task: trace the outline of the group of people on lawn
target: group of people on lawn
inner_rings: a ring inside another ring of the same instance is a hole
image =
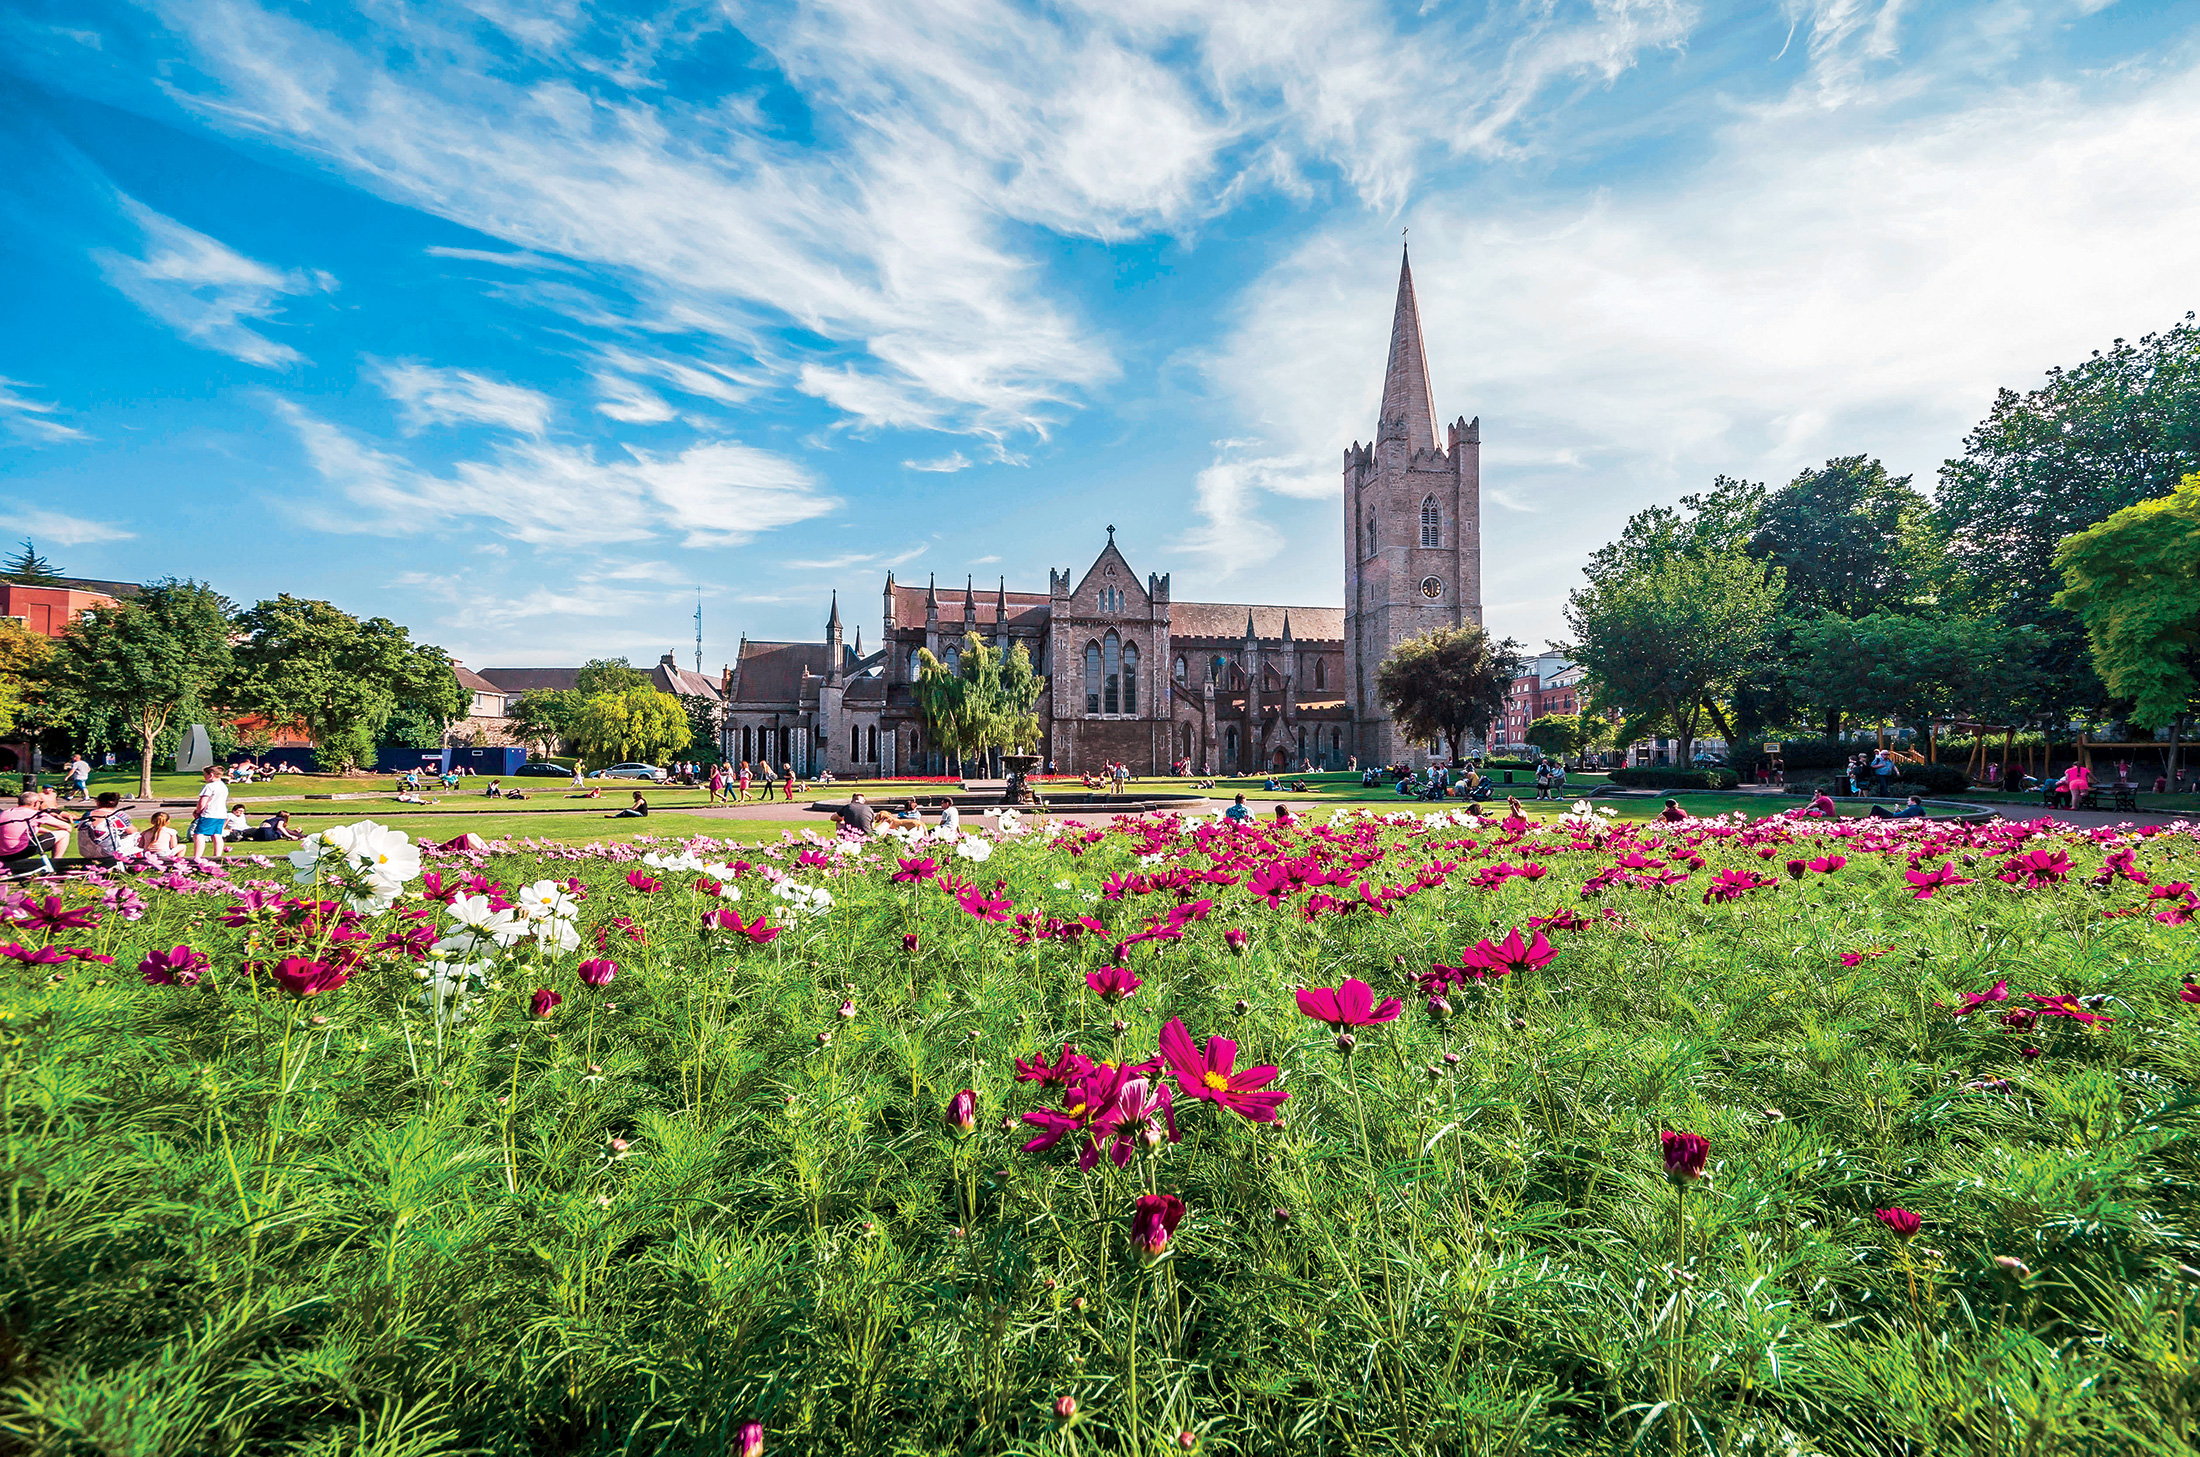
[[[14,806],[0,811],[0,863],[62,857],[74,839],[75,858],[90,862],[112,862],[139,856],[175,857],[181,854],[183,836],[188,833],[192,857],[220,856],[229,841],[284,842],[303,838],[289,823],[289,811],[277,811],[254,826],[241,807],[230,804],[226,771],[218,765],[205,769],[187,829],[179,829],[167,812],[154,812],[140,829],[116,791],[104,791],[92,797],[92,806],[72,818],[63,808],[59,792],[28,785],[16,795]],[[69,782],[82,787],[72,762]]]

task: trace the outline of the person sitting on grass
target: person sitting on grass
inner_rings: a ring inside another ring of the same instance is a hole
[[[1890,811],[1883,805],[1874,804],[1869,811],[1870,817],[1886,819],[1901,818],[1926,818],[1927,812],[1918,795],[1911,795],[1900,810]]]
[[[484,796],[494,798],[503,796],[500,780],[490,779],[482,792]]]
[[[253,828],[241,805],[232,805],[228,813],[227,822],[226,838],[232,840],[240,840],[249,836]]]
[[[523,801],[529,797],[519,789],[515,788],[504,792],[502,797],[510,801]]]
[[[1224,817],[1234,822],[1250,822],[1254,817],[1246,802],[1246,796],[1242,791],[1235,795],[1233,804],[1225,810]]]
[[[1274,819],[1278,824],[1289,825],[1297,823],[1297,818],[1291,811],[1287,804],[1279,801],[1274,807]]]
[[[417,785],[407,789],[402,789],[395,797],[395,802],[416,805],[425,805],[430,803],[418,792]]]
[[[853,793],[846,804],[834,814],[834,818],[842,830],[861,836],[867,836],[872,833],[877,817],[876,812],[866,803],[862,793]]]
[[[1681,808],[1676,798],[1668,798],[1657,817],[1660,821],[1671,822],[1678,822],[1687,820],[1689,816],[1685,810]]]
[[[78,857],[88,861],[113,861],[135,849],[135,837],[129,816],[121,807],[121,798],[118,792],[106,791],[98,794],[93,808],[85,813],[75,826]]]
[[[156,812],[150,817],[147,827],[139,837],[138,854],[172,858],[179,853],[179,835],[167,812]]]
[[[651,808],[643,791],[636,788],[632,793],[632,803],[628,807],[605,816],[611,818],[648,817]]]
[[[262,842],[278,842],[302,840],[303,834],[290,827],[290,815],[288,811],[278,811],[263,819],[262,823],[249,834],[248,838]]]

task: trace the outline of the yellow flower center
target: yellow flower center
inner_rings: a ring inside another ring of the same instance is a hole
[[[1207,1088],[1218,1091],[1227,1090],[1229,1086],[1229,1078],[1220,1072],[1210,1071],[1203,1075],[1203,1082]]]

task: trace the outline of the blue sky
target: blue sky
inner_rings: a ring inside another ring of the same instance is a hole
[[[1173,572],[1179,597],[1335,604],[1340,598],[1339,459],[1372,428],[1401,228],[1410,227],[1439,413],[1483,418],[1488,622],[1533,644],[1554,635],[1580,561],[1632,511],[1730,474],[1777,480],[1832,454],[1875,453],[1926,483],[1994,393],[2200,306],[2200,6],[2113,0],[1811,0],[1732,6],[1671,0],[1507,0],[1417,7],[1358,0],[984,0],[592,5],[579,0],[9,1],[0,4],[0,489],[8,530],[85,576],[198,575],[242,602],[288,590],[391,616],[478,666],[691,652],[697,587],[713,671],[740,636],[814,636],[834,588],[871,636],[883,571],[1044,589],[1044,567],[1085,565],[1111,522],[1136,567]]]

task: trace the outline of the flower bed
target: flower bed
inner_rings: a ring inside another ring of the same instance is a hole
[[[1111,826],[839,841],[810,830],[779,845],[521,846],[426,854],[379,825],[325,831],[287,860],[156,865],[0,892],[6,998],[8,1369],[0,1426],[23,1449],[52,1452],[1378,1452],[1707,1450],[1847,1453],[2181,1451],[2196,1392],[2192,1110],[2200,1104],[2199,827],[2082,833],[2045,825],[1779,820],[1619,825],[1583,806],[1559,824],[1369,813],[1289,826],[1151,817]]]

